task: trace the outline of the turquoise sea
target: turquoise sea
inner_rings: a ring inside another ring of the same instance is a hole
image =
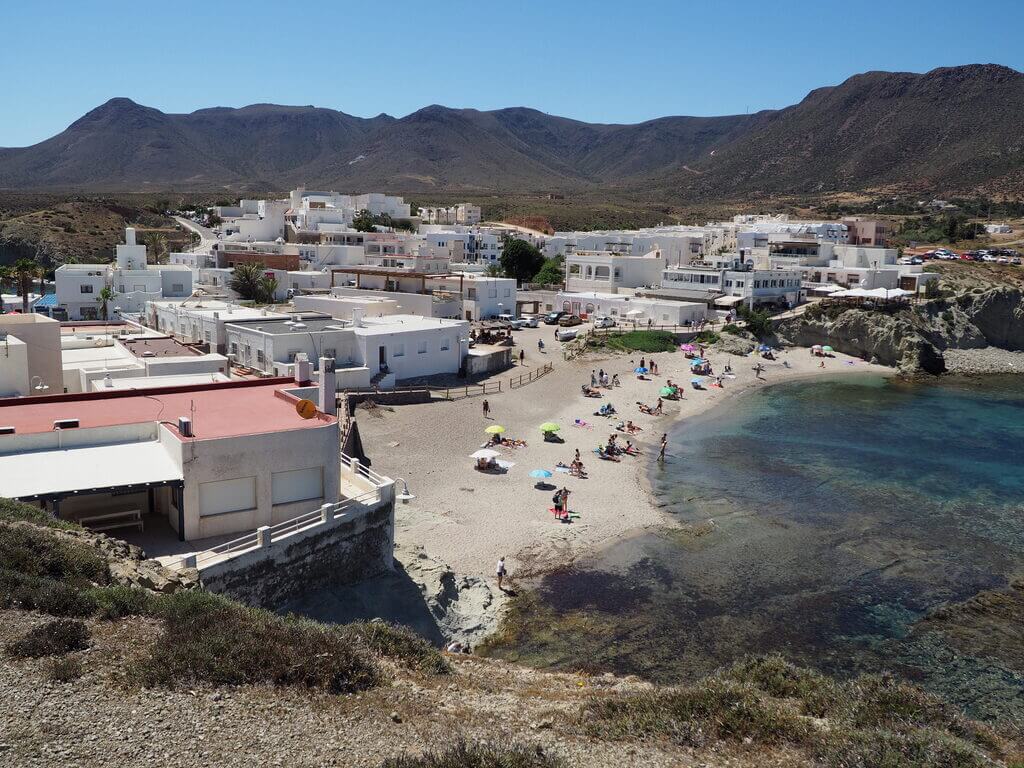
[[[953,699],[974,715],[993,717],[1024,714],[1024,596],[986,612],[955,612],[937,624],[921,621],[941,605],[955,607],[985,590],[1004,598],[1012,578],[1024,576],[1024,384],[1018,376],[911,384],[867,376],[777,385],[759,390],[674,429],[667,464],[652,469],[651,482],[658,500],[684,527],[612,542],[595,557],[547,576],[530,598],[537,602],[518,637],[496,652],[538,665],[634,673],[663,683],[690,680],[749,653],[779,652],[796,661],[839,675],[890,670]]]

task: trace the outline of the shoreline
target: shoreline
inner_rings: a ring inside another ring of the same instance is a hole
[[[655,403],[660,388],[669,380],[690,387],[689,362],[681,352],[655,354],[660,374],[639,382],[631,370],[645,353],[587,352],[570,361],[563,361],[555,344],[546,355],[531,353],[547,328],[518,333],[518,341],[527,352],[527,369],[540,362],[556,363],[550,374],[522,388],[488,397],[492,418],[482,417],[482,398],[378,408],[356,413],[361,433],[378,472],[407,481],[416,499],[396,508],[396,543],[402,548],[418,547],[449,571],[461,591],[446,606],[468,626],[460,638],[474,643],[496,629],[510,595],[496,589],[494,571],[497,558],[506,556],[512,590],[529,589],[539,577],[639,531],[679,526],[658,504],[649,478],[661,436],[694,416],[707,413],[754,389],[779,383],[865,373],[894,377],[897,371],[837,353],[826,360],[826,369],[806,349],[792,348],[771,361],[708,349],[707,356],[718,374],[728,361],[736,378],[725,380],[725,388],[685,389],[681,401],[664,401],[665,414],[657,418],[641,414],[634,402]],[[538,491],[528,472],[539,467],[554,471],[557,460],[569,463],[578,448],[589,476],[584,480],[556,472],[549,482],[570,489],[570,508],[577,515],[570,524],[558,523],[548,510],[554,488]],[[505,437],[526,439],[527,447],[500,449],[501,458],[515,463],[507,474],[489,475],[475,471],[468,455],[486,443],[485,427],[494,423],[506,427]],[[619,441],[633,440],[643,454],[616,462],[601,461],[591,450],[608,439],[619,420],[591,415],[597,407],[612,401],[621,420],[631,420],[644,430],[633,437],[619,433]],[[621,387],[602,391],[602,398],[583,398],[579,386],[590,381],[590,371],[602,368],[619,375]],[[543,441],[537,425],[549,420],[561,424],[562,444]],[[433,583],[417,583],[425,599],[437,591]],[[759,362],[764,366],[763,379],[757,379],[751,367]],[[594,425],[589,429],[572,427],[575,418]],[[473,610],[464,612],[458,598],[463,594]],[[446,630],[459,623],[447,620]]]

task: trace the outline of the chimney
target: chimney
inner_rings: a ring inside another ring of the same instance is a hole
[[[295,357],[294,372],[294,377],[297,384],[302,385],[308,385],[311,380],[311,364],[306,353],[300,353]]]
[[[126,245],[132,246],[136,245],[136,232],[134,227],[127,227],[125,231],[125,235]]]
[[[362,327],[362,322],[365,310],[365,307],[354,307],[352,310],[352,323],[354,327]]]
[[[320,357],[319,362],[319,375],[318,394],[320,410],[327,415],[336,416],[337,414],[335,358]]]

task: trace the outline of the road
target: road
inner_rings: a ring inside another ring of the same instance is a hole
[[[193,250],[209,251],[213,244],[218,241],[217,235],[210,229],[183,217],[175,216],[174,219],[183,227],[198,234],[201,239],[199,245]]]

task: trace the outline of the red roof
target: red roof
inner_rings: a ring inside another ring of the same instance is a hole
[[[0,399],[0,426],[14,426],[17,434],[48,432],[52,430],[54,420],[78,418],[80,428],[100,427],[160,421],[178,438],[177,421],[181,415],[193,419],[193,434],[197,440],[231,437],[324,426],[336,419],[319,412],[311,419],[302,419],[295,410],[296,399],[282,391],[296,386],[293,380],[277,378],[271,381],[248,381],[146,390],[145,394],[129,390],[43,397]]]

